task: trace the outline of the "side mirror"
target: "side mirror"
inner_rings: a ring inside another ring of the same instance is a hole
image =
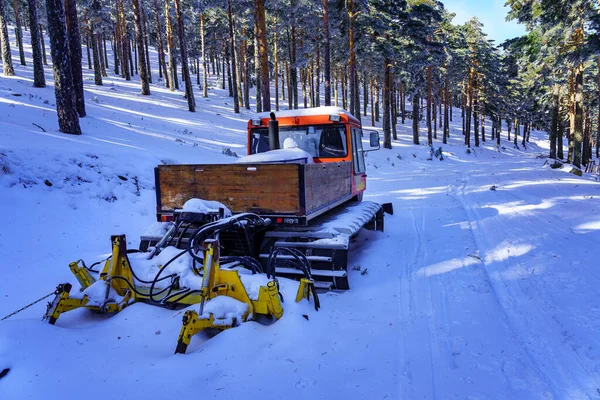
[[[370,134],[370,147],[379,149],[380,145],[380,137],[378,132],[376,131],[371,131]]]

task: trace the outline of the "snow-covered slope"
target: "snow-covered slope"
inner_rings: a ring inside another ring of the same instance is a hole
[[[323,295],[318,313],[307,302],[293,303],[295,284],[283,283],[285,316],[270,327],[252,321],[211,338],[195,336],[186,355],[173,355],[183,313],[137,303],[111,318],[80,310],[64,314],[54,327],[42,322],[44,301],[0,323],[0,370],[11,369],[0,381],[0,399],[56,398],[75,393],[90,399],[195,396],[227,398],[284,398],[413,399],[418,398],[557,399],[597,397],[600,384],[600,302],[596,289],[600,282],[596,252],[600,243],[600,184],[591,176],[578,177],[543,166],[547,145],[544,133],[534,131],[528,149],[516,149],[503,138],[500,148],[489,142],[467,154],[456,114],[449,145],[435,141],[435,150],[442,146],[443,162],[425,146],[412,145],[409,121],[402,127],[393,148],[367,154],[368,190],[364,199],[393,203],[395,214],[386,218],[386,233],[362,232],[354,241],[349,263],[351,291]],[[84,135],[77,137],[58,133],[52,88],[32,89],[31,68],[15,65],[18,77],[0,77],[0,184],[0,318],[53,290],[57,283],[74,282],[67,265],[76,259],[99,260],[110,251],[110,234],[127,233],[129,247],[136,247],[139,234],[154,221],[153,167],[161,163],[234,162],[231,153],[245,154],[245,126],[252,113],[232,114],[231,101],[213,80],[208,100],[197,96],[198,113],[188,113],[182,92],[171,93],[155,81],[150,97],[139,96],[139,82],[105,77],[103,88],[95,86],[88,70],[84,78],[88,116],[81,120]]]

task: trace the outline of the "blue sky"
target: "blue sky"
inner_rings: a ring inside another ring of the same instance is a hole
[[[484,25],[483,29],[490,39],[494,39],[497,45],[509,38],[520,36],[524,34],[525,30],[524,26],[513,21],[509,22],[505,21],[508,9],[504,7],[506,0],[441,0],[444,4],[447,10],[456,14],[453,22],[459,24],[463,23],[470,19],[472,16],[476,16]]]

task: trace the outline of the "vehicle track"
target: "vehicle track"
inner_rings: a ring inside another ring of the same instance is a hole
[[[545,385],[551,392],[553,398],[589,398],[593,385],[587,385],[581,381],[580,377],[590,375],[576,355],[566,354],[564,346],[553,338],[556,331],[561,331],[561,327],[545,313],[543,309],[533,308],[523,299],[528,300],[527,295],[521,292],[518,301],[511,287],[516,287],[504,280],[501,273],[494,274],[494,280],[490,276],[490,265],[496,263],[501,264],[503,270],[507,270],[511,267],[505,259],[500,259],[488,251],[495,245],[480,222],[482,216],[477,211],[477,203],[470,200],[466,190],[466,181],[463,176],[463,184],[456,198],[463,204],[474,242],[479,251],[481,258],[482,270],[491,289],[498,306],[503,313],[502,318],[513,333],[515,338],[526,353],[532,364],[536,369],[536,373],[543,381]],[[553,231],[559,233],[558,229],[550,224],[545,219],[528,216],[528,226],[534,226]],[[510,232],[511,226],[504,222],[501,217],[492,217],[494,222],[500,225],[500,230],[505,233]],[[530,326],[547,327],[543,332],[534,332]],[[587,394],[580,389],[587,386],[589,391]],[[523,200],[511,193],[510,197]]]

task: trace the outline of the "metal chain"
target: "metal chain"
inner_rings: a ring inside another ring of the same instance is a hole
[[[17,314],[45,299],[53,295],[57,294],[56,290],[37,300],[10,314],[1,319],[0,321],[5,320],[11,317],[12,316]]]

